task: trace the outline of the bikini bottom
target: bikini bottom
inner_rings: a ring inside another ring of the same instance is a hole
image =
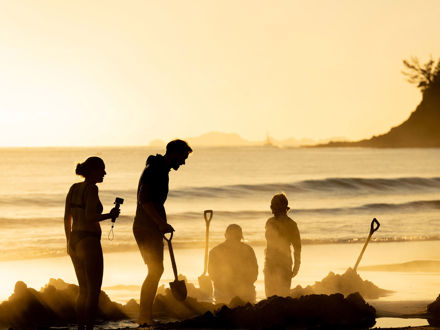
[[[101,238],[101,233],[97,232],[75,230],[77,231],[72,231],[70,235],[69,246],[72,251],[75,252],[76,245],[84,238],[93,237],[97,238],[99,241]]]

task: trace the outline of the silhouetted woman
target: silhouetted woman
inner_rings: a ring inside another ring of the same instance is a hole
[[[67,251],[71,258],[74,266],[79,285],[79,295],[77,301],[76,309],[79,327],[82,328],[86,325],[88,329],[92,329],[100,295],[103,273],[103,256],[100,239],[101,235],[100,221],[118,217],[120,210],[113,208],[110,213],[102,214],[103,207],[99,199],[97,183],[102,182],[106,173],[105,169],[105,165],[102,159],[98,157],[89,157],[86,161],[77,165],[76,170],[76,174],[86,178],[83,182],[76,183],[71,186],[66,198],[64,222],[67,242]]]
[[[274,295],[281,296],[290,296],[290,291],[291,279],[297,274],[300,266],[301,258],[301,243],[299,231],[296,222],[291,219],[287,214],[289,210],[287,196],[283,193],[274,195],[271,201],[271,209],[274,216],[269,219],[266,223],[266,231],[265,236],[267,241],[267,245],[265,253],[265,265],[264,269],[265,287],[265,291],[267,298]],[[292,258],[291,245],[293,246],[294,252],[294,265],[292,269]]]

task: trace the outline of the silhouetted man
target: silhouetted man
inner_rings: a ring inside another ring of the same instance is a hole
[[[274,216],[266,221],[266,237],[267,243],[264,272],[266,297],[275,295],[280,296],[290,296],[291,279],[298,274],[301,261],[301,243],[299,231],[296,222],[286,215],[289,210],[287,197],[284,193],[274,195],[271,201],[271,209]],[[292,258],[291,245],[294,249],[294,265],[292,269]]]
[[[209,259],[208,272],[214,284],[214,295],[217,303],[229,303],[231,299],[238,296],[242,301],[254,303],[256,298],[254,282],[256,281],[258,274],[258,267],[256,257],[253,249],[248,245],[241,242],[243,238],[241,226],[232,224],[227,227],[225,234],[226,240],[212,249],[209,254]]]
[[[140,313],[139,320],[140,324],[152,324],[152,308],[158,285],[160,279],[164,269],[163,264],[163,235],[174,231],[173,227],[167,223],[167,218],[164,206],[167,196],[169,188],[169,171],[172,169],[177,170],[180,166],[185,164],[185,161],[192,150],[186,142],[182,140],[173,140],[167,144],[165,155],[150,155],[147,160],[145,168],[139,181],[137,200],[137,207],[133,227],[134,235],[144,261],[148,268],[148,274],[142,286],[140,298]]]

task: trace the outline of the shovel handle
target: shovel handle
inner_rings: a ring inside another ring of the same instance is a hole
[[[379,229],[380,225],[379,221],[375,218],[374,218],[371,223],[370,231],[370,235],[371,235],[376,231]]]
[[[213,210],[204,210],[204,217],[206,225],[205,240],[205,247],[204,266],[204,271],[202,275],[202,276],[206,275],[206,274],[208,270],[208,260],[209,240],[209,227],[211,220],[213,216]]]
[[[379,229],[380,225],[380,224],[376,218],[373,218],[370,228],[370,232],[365,242],[362,250],[359,256],[353,269],[356,271],[359,264],[365,251],[368,244],[370,240],[373,233]],[[376,224],[376,228],[375,226]]]
[[[170,254],[170,257],[172,265],[174,276],[176,282],[178,279],[178,275],[177,268],[176,264],[173,250],[171,242],[173,236],[173,232],[170,233],[170,238],[168,238],[167,239],[166,234],[163,234],[163,238],[167,241],[168,245],[168,249]]]
[[[175,232],[170,232],[172,233],[167,233],[163,234],[163,238],[168,242],[172,242],[171,241],[173,237],[173,233]],[[168,239],[166,235],[166,234],[170,234],[170,236]]]
[[[207,223],[209,223],[211,221],[213,214],[213,210],[204,210],[204,218]]]

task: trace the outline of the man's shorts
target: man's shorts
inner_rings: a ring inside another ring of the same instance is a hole
[[[145,264],[150,265],[159,264],[163,264],[164,247],[163,238],[161,234],[155,233],[150,230],[146,228],[137,226],[133,228],[133,232],[140,251]]]

